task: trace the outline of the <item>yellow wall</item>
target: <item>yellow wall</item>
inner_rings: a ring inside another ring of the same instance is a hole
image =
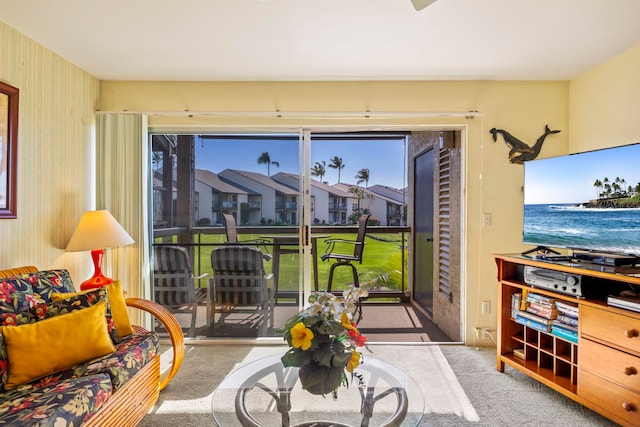
[[[596,67],[570,82],[570,99],[571,153],[618,145],[640,142],[640,121],[639,117],[640,107],[640,43],[609,61]]]
[[[91,271],[88,254],[65,254],[63,250],[84,210],[93,208],[93,160],[95,108],[105,111],[150,111],[149,122],[152,126],[286,126],[335,124],[342,126],[346,123],[370,126],[391,125],[403,128],[418,128],[431,125],[463,127],[469,137],[462,151],[466,163],[464,276],[468,305],[463,315],[468,343],[473,343],[475,325],[494,326],[497,308],[495,270],[490,254],[521,251],[522,167],[508,163],[506,146],[501,139],[494,143],[488,133],[491,127],[503,128],[527,142],[532,142],[542,133],[545,124],[562,132],[547,139],[540,157],[637,141],[640,136],[640,123],[635,119],[640,108],[635,104],[640,84],[640,45],[570,82],[263,82],[252,83],[232,82],[98,82],[95,78],[0,22],[0,79],[20,89],[19,163],[18,180],[18,219],[0,221],[0,268],[32,263],[43,268],[63,267],[70,269],[75,281],[82,281]],[[437,117],[324,121],[315,119],[268,119],[243,115],[239,117],[187,117],[156,113],[162,111],[173,113],[187,110],[217,112],[282,111],[390,111],[461,112],[476,110],[482,114],[472,120],[461,117]],[[479,308],[483,300],[491,301],[493,314],[481,316]],[[481,222],[482,213],[492,214],[492,225],[484,228]]]
[[[150,112],[149,125],[168,129],[173,125],[183,128],[191,126],[261,126],[315,127],[323,125],[396,126],[407,130],[433,125],[461,127],[467,130],[468,140],[463,150],[467,169],[465,201],[466,217],[464,226],[466,243],[463,271],[466,288],[467,307],[463,317],[469,344],[475,340],[474,326],[496,326],[496,269],[490,254],[521,251],[522,201],[522,166],[509,163],[507,156],[508,148],[502,139],[494,143],[488,130],[493,127],[505,129],[531,144],[543,133],[546,124],[563,132],[548,138],[542,152],[543,157],[568,151],[568,82],[256,82],[109,82],[102,82],[100,109],[106,111],[135,111]],[[248,112],[276,111],[285,112],[374,112],[370,119],[342,119],[330,120],[252,117]],[[476,109],[481,115],[473,119],[461,117],[380,118],[375,112],[462,112]],[[480,315],[481,301],[492,301],[492,314]],[[213,116],[198,112],[237,112],[239,117]],[[491,213],[492,226],[481,227],[482,213]],[[194,117],[170,115],[161,112],[180,112],[191,111]]]
[[[65,253],[64,249],[83,212],[91,207],[93,186],[92,151],[94,136],[94,120],[99,88],[98,80],[0,21],[0,80],[20,89],[19,95],[17,219],[0,219],[0,269],[22,265],[35,265],[41,268],[68,268],[76,281],[84,280],[92,271],[89,253]]]

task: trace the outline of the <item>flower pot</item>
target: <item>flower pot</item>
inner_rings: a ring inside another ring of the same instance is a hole
[[[299,378],[303,389],[314,395],[324,395],[329,394],[336,390],[341,385],[344,375],[344,368],[338,367],[331,367],[321,366],[313,361],[303,366],[299,370]]]

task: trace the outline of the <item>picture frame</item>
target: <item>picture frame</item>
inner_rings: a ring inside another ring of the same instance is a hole
[[[18,128],[19,104],[19,89],[0,81],[0,219],[11,219],[17,217],[17,160]]]

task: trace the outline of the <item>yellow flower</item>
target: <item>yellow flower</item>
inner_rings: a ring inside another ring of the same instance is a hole
[[[345,328],[347,330],[352,330],[357,332],[357,328],[354,327],[351,323],[351,322],[346,313],[343,312],[341,315],[341,323],[344,329]]]
[[[347,362],[346,370],[351,373],[355,370],[354,369],[358,367],[360,363],[360,357],[361,357],[360,353],[355,350],[352,350],[351,357],[348,363]]]
[[[305,326],[303,322],[298,322],[289,331],[291,335],[292,339],[292,346],[295,348],[300,348],[303,350],[307,350],[311,347],[311,343],[314,337],[313,331]]]

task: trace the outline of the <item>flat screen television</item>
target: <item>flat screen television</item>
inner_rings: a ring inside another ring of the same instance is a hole
[[[640,256],[640,143],[524,162],[524,209],[523,240],[524,244],[551,248],[567,248],[576,251],[598,252]]]

